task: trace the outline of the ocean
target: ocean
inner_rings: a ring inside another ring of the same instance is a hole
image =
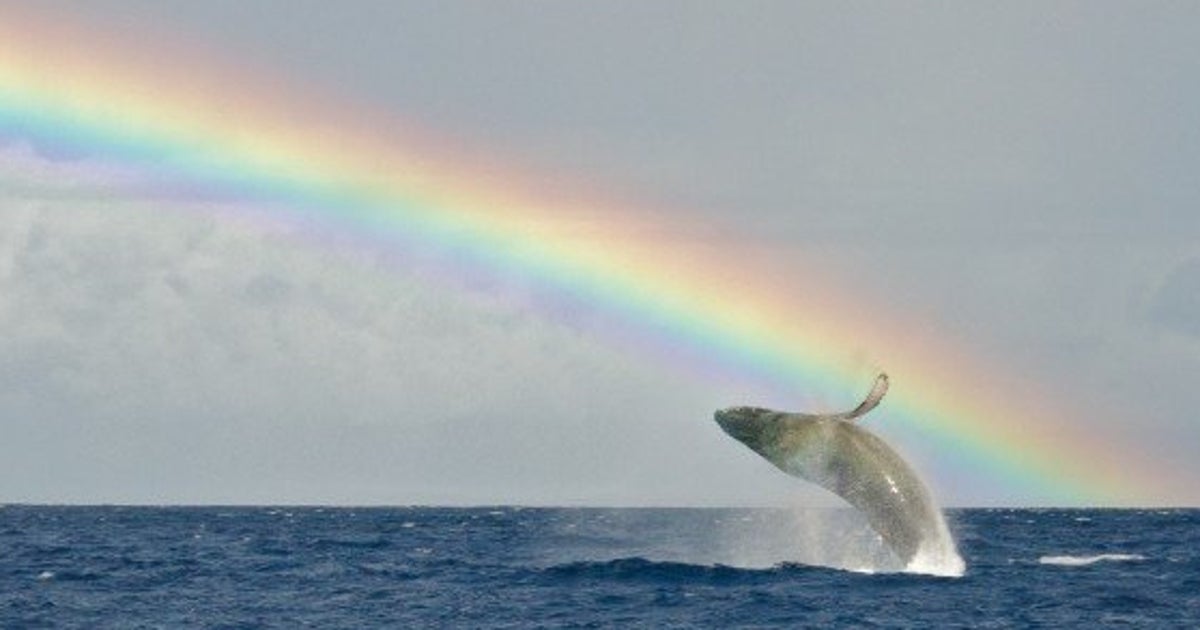
[[[1200,510],[980,509],[945,511],[966,568],[958,577],[905,572],[853,511],[830,509],[590,509],[566,508],[73,507],[0,505],[0,628],[601,627],[1129,627],[1200,627]]]

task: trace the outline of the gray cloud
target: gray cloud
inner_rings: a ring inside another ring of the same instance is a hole
[[[576,317],[559,324],[524,310],[533,303],[501,284],[472,289],[422,279],[368,252],[323,248],[302,234],[243,225],[236,209],[169,207],[131,197],[125,202],[6,201],[0,226],[0,293],[0,399],[6,436],[0,447],[0,495],[7,500],[64,501],[302,502],[383,503],[431,502],[674,503],[689,496],[701,502],[763,502],[792,489],[790,484],[696,496],[697,478],[734,490],[740,477],[702,463],[720,459],[723,443],[708,419],[711,409],[734,396],[665,373],[591,335]]]

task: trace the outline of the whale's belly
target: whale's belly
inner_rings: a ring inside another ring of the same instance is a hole
[[[798,433],[768,459],[786,472],[814,483],[836,494],[864,513],[872,527],[906,564],[917,552],[923,539],[936,536],[939,517],[928,491],[913,470],[884,442],[870,433],[849,422],[831,420],[814,423],[810,430]]]

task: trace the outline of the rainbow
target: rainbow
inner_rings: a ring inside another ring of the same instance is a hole
[[[871,376],[850,355],[869,347],[873,363],[888,367],[896,383],[881,430],[915,433],[936,455],[939,470],[987,479],[1022,503],[1127,505],[1162,503],[1183,483],[1080,425],[1087,408],[1066,413],[1045,394],[949,347],[921,322],[883,316],[881,309],[815,275],[773,269],[744,247],[702,239],[669,239],[673,227],[655,219],[653,209],[591,194],[584,199],[569,186],[550,186],[522,171],[492,164],[384,115],[265,82],[268,72],[237,71],[193,52],[139,35],[136,50],[116,33],[91,32],[67,21],[4,9],[0,11],[0,136],[82,151],[92,158],[133,166],[176,181],[269,205],[277,212],[319,230],[341,231],[390,248],[428,247],[474,271],[521,278],[565,299],[583,303],[612,320],[635,344],[690,364],[708,366],[717,376],[748,384],[747,389],[800,400],[834,391],[844,401],[856,398]]]

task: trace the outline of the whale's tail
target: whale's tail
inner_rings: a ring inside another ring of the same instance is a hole
[[[854,420],[864,415],[876,407],[880,402],[888,390],[889,383],[889,379],[886,373],[880,373],[877,377],[871,390],[866,397],[857,407],[850,411],[835,415],[839,419],[850,421]]]

